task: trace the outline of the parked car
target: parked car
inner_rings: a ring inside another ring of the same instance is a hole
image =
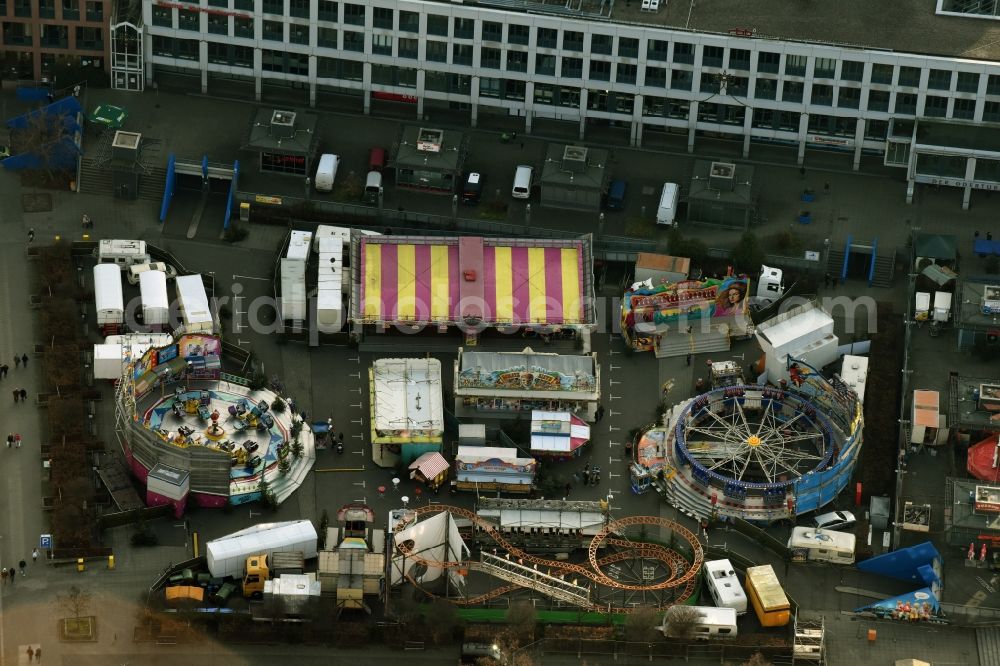
[[[837,530],[851,527],[857,522],[854,514],[848,511],[834,511],[816,516],[813,520],[813,526],[818,529]]]

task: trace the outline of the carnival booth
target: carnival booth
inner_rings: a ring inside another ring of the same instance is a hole
[[[455,479],[451,482],[454,489],[478,492],[489,491],[500,491],[525,494],[530,493],[533,487],[537,464],[533,458],[517,458],[517,449],[496,447],[460,446],[455,461]]]
[[[439,488],[446,479],[451,466],[443,455],[437,452],[429,452],[420,456],[409,465],[410,478],[425,484],[434,489]]]
[[[532,412],[530,452],[534,456],[544,457],[560,460],[565,460],[580,456],[584,446],[590,439],[590,426],[580,418],[568,412],[555,412],[535,410]]]
[[[752,333],[752,323],[747,315],[750,282],[746,276],[730,276],[723,279],[689,280],[673,283],[654,284],[652,279],[635,283],[626,291],[622,300],[621,315],[622,330],[626,343],[637,351],[654,351],[657,357],[668,357],[713,351],[728,351],[732,338],[742,338]]]
[[[374,462],[383,467],[394,467],[400,460],[407,465],[426,453],[440,451],[443,439],[444,425],[440,361],[432,358],[389,359],[377,359],[370,370],[371,437]]]

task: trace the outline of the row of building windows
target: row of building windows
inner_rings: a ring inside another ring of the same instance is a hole
[[[88,22],[103,22],[105,17],[105,0],[38,0],[34,3],[30,0],[0,0],[0,17],[50,19],[59,19],[65,21],[75,21],[84,20]],[[37,13],[32,9],[37,5]]]
[[[862,88],[761,78],[756,80],[752,97],[748,88],[749,82],[746,77],[721,77],[702,73],[697,90],[706,94],[718,94],[724,86],[728,95],[757,100],[767,100],[860,110],[863,92]],[[915,93],[868,90],[865,110],[900,115],[917,115],[919,96]],[[976,99],[926,94],[922,116],[973,120],[976,112]],[[668,74],[667,69],[648,66],[644,69],[646,86],[688,91],[693,89],[693,73],[686,70],[674,70]],[[308,55],[277,49],[262,49],[263,54],[279,54],[272,64],[270,55],[264,57],[263,70],[308,76]],[[253,68],[253,48],[209,41],[209,62]],[[406,87],[416,87],[417,68],[372,64],[373,83]],[[480,77],[480,96],[522,100],[526,82],[502,78]],[[154,54],[198,60],[197,41],[154,36]],[[618,63],[616,82],[636,83],[637,66]],[[609,80],[602,75],[611,75],[610,63],[591,61],[591,80]],[[322,63],[341,59],[318,57],[318,75],[322,78],[351,78],[325,73],[341,71],[340,66],[331,69]],[[546,104],[546,91],[559,88],[555,85],[535,83],[537,102]],[[361,80],[362,63],[358,62],[348,70],[356,80]],[[445,87],[446,92],[467,92],[468,86],[458,86],[454,90]],[[996,103],[986,101],[983,109],[989,114]],[[582,61],[570,65],[573,72],[582,71]],[[470,80],[469,75],[449,74],[456,80]],[[608,69],[596,69],[592,66],[599,62],[606,65]],[[613,109],[622,113],[631,113],[630,109]],[[577,73],[563,78],[582,78]],[[619,99],[629,96],[618,92]],[[428,71],[429,78],[437,73]],[[566,106],[578,105],[569,101]]]
[[[32,25],[28,23],[12,22],[4,21],[2,28],[2,41],[4,46],[38,47],[45,48],[70,48],[69,37],[72,28],[75,34],[75,48],[81,50],[104,51],[103,29],[99,27],[73,26],[50,24],[42,24],[39,28],[39,38],[36,44]]]
[[[980,74],[932,67],[926,70],[926,82],[922,81],[923,71],[920,67],[873,64],[867,77],[865,62],[763,51],[758,52],[755,68],[750,50],[654,39],[642,40],[637,38],[537,27],[431,14],[427,16],[425,35],[445,37],[450,40],[473,39],[477,22],[481,24],[482,41],[638,59],[644,41],[646,61],[695,66],[699,54],[702,67],[794,77],[835,80],[882,85],[971,93],[979,92]],[[261,38],[310,46],[309,23],[286,22],[286,16],[311,20],[309,0],[288,0],[287,11],[284,0],[263,0],[263,11],[276,17],[261,20]],[[365,27],[367,7],[361,5],[318,0],[317,20]],[[373,27],[420,35],[420,15],[416,12],[373,7]],[[426,59],[435,62],[448,62],[472,66],[474,45],[441,40],[428,40]],[[255,18],[233,16],[233,29],[230,33],[229,16],[208,14],[208,33],[255,39]],[[398,57],[418,59],[418,38],[375,33],[370,51],[376,54],[393,55],[393,42],[398,41]],[[316,46],[364,52],[364,32],[343,31],[343,45],[337,45],[337,29],[319,26]],[[177,9],[177,29],[199,32],[201,11]],[[501,48],[482,45],[480,55],[482,66],[500,68]],[[173,9],[154,5],[152,21],[155,26],[173,28]],[[507,51],[507,67],[515,71],[528,71],[526,52]],[[987,83],[987,94],[1000,94],[1000,75],[989,75]],[[554,71],[555,54],[538,54],[542,70]],[[235,9],[253,10],[253,0],[233,0]],[[227,0],[209,0],[210,5],[227,6]]]
[[[427,61],[568,78],[582,78],[586,67],[587,78],[635,85],[640,66],[634,63],[541,53],[499,48],[485,45],[478,47],[479,63],[475,61],[475,45],[426,39],[423,58]],[[866,82],[864,62],[813,57],[813,78],[877,85],[921,88],[922,69],[914,67],[873,64]],[[366,47],[364,32],[318,26],[315,44],[310,44],[310,25],[263,19],[261,23],[261,39],[271,41],[365,53]],[[669,63],[681,66],[671,68],[649,65],[645,67],[646,85],[693,90],[695,75],[690,44],[674,43],[673,57],[668,59],[669,43],[649,39],[646,61]],[[978,93],[981,74],[931,68],[927,72],[926,89],[936,91],[966,93]],[[420,39],[373,33],[369,50],[373,54],[420,60]],[[779,73],[780,53],[759,52],[755,95],[764,99],[777,99],[778,78],[766,76]],[[255,20],[250,17],[234,17],[231,31],[228,16],[208,15],[206,28],[210,34],[255,39]],[[729,94],[740,96],[748,95],[748,76],[739,76],[738,71],[750,71],[750,51],[729,48],[727,71],[738,73],[729,75]],[[784,75],[805,78],[808,60],[807,56],[785,55]],[[178,29],[200,31],[200,12],[179,10]],[[722,67],[725,48],[704,45],[702,65]],[[800,102],[804,82],[785,81],[785,101]],[[832,105],[832,83],[820,85],[812,103]],[[702,92],[717,92],[717,75],[702,76],[699,87]],[[985,93],[1000,96],[1000,75],[988,75]],[[170,26],[170,9],[155,7],[154,24],[160,16],[165,26]],[[619,38],[619,53],[623,42],[633,42],[637,53],[639,39]],[[848,92],[846,108],[859,108],[852,101]],[[591,48],[590,53],[603,53],[601,49]]]

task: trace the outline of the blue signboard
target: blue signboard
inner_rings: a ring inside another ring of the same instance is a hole
[[[46,550],[51,550],[53,546],[52,534],[41,534],[39,540],[39,549]]]

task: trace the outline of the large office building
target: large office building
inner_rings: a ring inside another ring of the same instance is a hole
[[[147,77],[178,75],[203,92],[241,90],[256,99],[273,89],[302,96],[304,103],[326,105],[330,97],[354,96],[357,110],[378,111],[381,104],[410,104],[417,119],[441,108],[467,113],[470,126],[487,124],[488,116],[519,117],[525,131],[541,131],[548,124],[570,125],[585,141],[588,126],[619,127],[625,144],[644,145],[654,133],[680,133],[693,151],[700,136],[742,139],[745,157],[754,141],[792,145],[802,163],[807,148],[844,150],[856,169],[863,153],[882,154],[887,164],[907,169],[908,180],[976,189],[1000,188],[1000,130],[989,123],[1000,123],[1000,24],[984,2],[885,0],[877,3],[855,0],[838,2],[633,0],[565,2],[485,0],[473,3],[426,0],[368,0],[364,3],[322,0],[202,0],[198,3],[143,0],[144,64]]]

